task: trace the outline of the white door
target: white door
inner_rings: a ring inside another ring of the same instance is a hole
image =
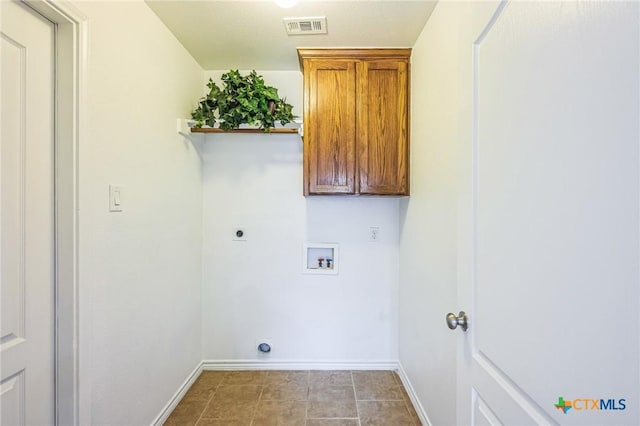
[[[469,204],[469,254],[461,264],[461,308],[468,313],[470,326],[466,333],[456,330],[461,343],[459,361],[459,422],[478,424],[558,424],[605,425],[640,424],[639,293],[640,245],[640,84],[640,9],[639,2],[515,2],[501,4],[473,47],[474,75],[474,117],[472,199]]]
[[[1,174],[0,223],[1,243],[1,333],[0,348],[1,364],[0,407],[2,425],[54,425],[54,362],[53,358],[54,246],[53,169],[54,147],[54,25],[24,5],[8,1],[1,1],[1,133],[0,168]]]

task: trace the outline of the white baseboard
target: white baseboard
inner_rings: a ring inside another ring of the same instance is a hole
[[[201,373],[203,369],[201,361],[189,375],[174,395],[161,411],[159,415],[153,420],[152,425],[159,426],[164,423],[172,412]]]
[[[203,370],[397,370],[399,366],[398,361],[394,360],[352,360],[330,361],[298,360],[253,360],[204,360],[202,363]]]
[[[432,424],[424,408],[420,402],[410,381],[405,371],[400,362],[398,362],[397,367],[398,374],[407,392],[416,411],[423,425],[427,426],[431,426]]]

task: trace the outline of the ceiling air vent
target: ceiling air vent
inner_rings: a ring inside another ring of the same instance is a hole
[[[288,35],[320,34],[327,34],[327,28],[326,17],[315,17],[311,18],[282,18]]]

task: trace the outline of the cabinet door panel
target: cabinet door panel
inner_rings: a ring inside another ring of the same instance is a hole
[[[309,61],[303,66],[309,70],[305,75],[305,94],[307,105],[304,122],[313,124],[305,127],[305,194],[354,194],[356,190],[355,169],[356,165],[355,94],[355,63],[351,61],[330,60],[332,61]]]
[[[401,195],[408,194],[408,175],[407,171],[408,155],[408,87],[407,62],[393,59],[358,63],[358,116],[359,180],[360,194],[394,194]]]

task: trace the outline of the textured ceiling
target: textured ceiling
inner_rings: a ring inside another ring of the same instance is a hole
[[[383,1],[379,0],[341,1],[327,1],[301,0],[292,8],[281,8],[272,1],[214,0],[178,1],[156,0],[145,0],[148,5],[174,34],[205,70],[243,69],[270,70],[299,70],[296,47],[412,47],[435,6],[436,1]],[[282,18],[289,17],[312,17],[326,16],[328,34],[287,36]]]

